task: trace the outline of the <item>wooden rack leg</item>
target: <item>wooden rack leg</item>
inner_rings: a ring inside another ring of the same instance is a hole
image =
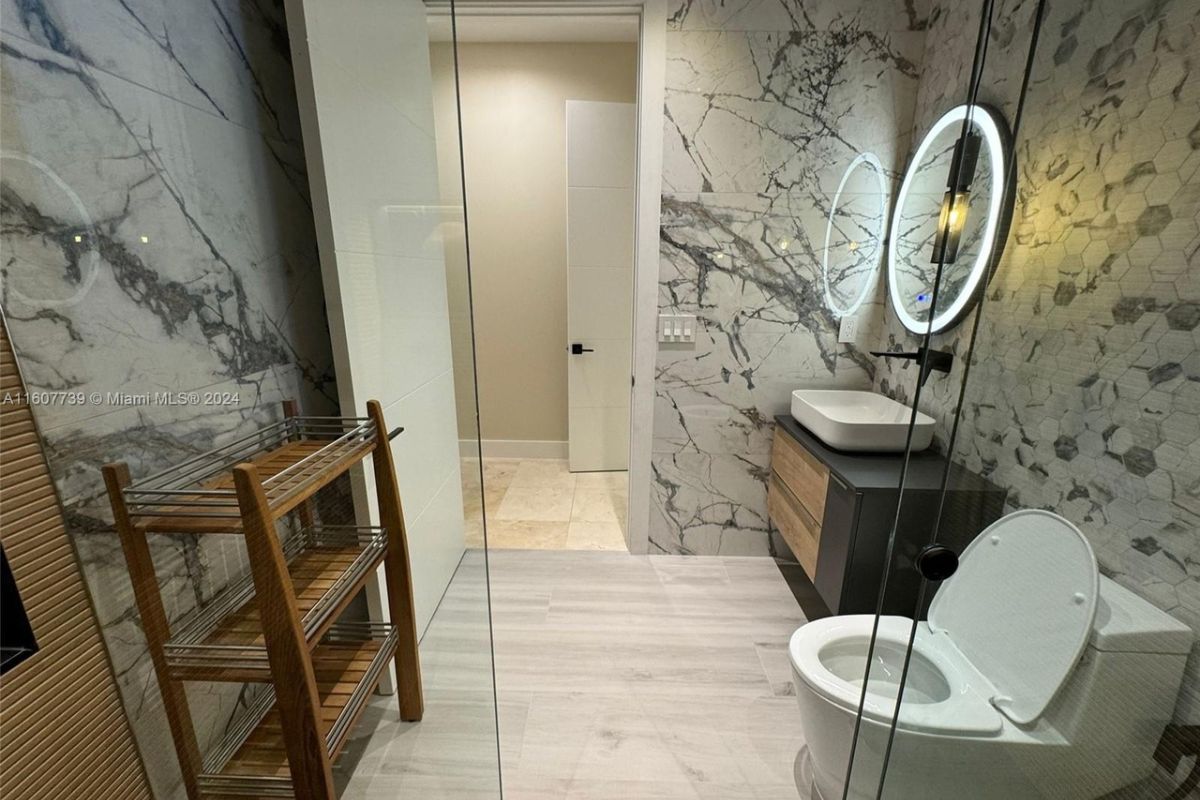
[[[380,402],[371,399],[367,404],[368,415],[376,425],[376,440],[373,456],[374,473],[382,525],[387,530],[386,579],[390,616],[398,634],[396,665],[400,714],[404,721],[419,721],[423,715],[423,695],[410,562],[406,531],[392,452]]]
[[[307,497],[297,508],[297,512],[302,526],[306,529],[311,529],[314,524],[315,518],[312,499]],[[282,408],[285,418],[291,418],[300,416],[299,404],[293,399],[282,400]]]
[[[292,777],[294,796],[299,800],[336,800],[328,749],[322,732],[317,685],[286,562],[264,491],[255,466],[243,464],[233,468],[234,483],[243,519],[243,527],[268,657],[272,673],[285,748]]]
[[[156,576],[153,561],[144,533],[137,531],[132,524],[122,490],[131,483],[129,468],[124,462],[102,466],[102,473],[114,513],[114,521],[126,558],[135,599],[160,690],[169,727],[175,742],[184,786],[189,800],[201,800],[197,780],[202,764],[184,685],[170,676],[164,653],[164,646],[169,636],[169,625]]]

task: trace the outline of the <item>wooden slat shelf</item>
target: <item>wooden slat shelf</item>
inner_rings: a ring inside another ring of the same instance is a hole
[[[408,545],[390,441],[402,428],[387,434],[381,404],[371,399],[367,417],[306,417],[297,415],[294,402],[284,402],[284,419],[134,484],[126,463],[107,464],[102,470],[169,725],[175,743],[188,800],[289,797],[299,800],[335,800],[331,764],[390,661],[395,660],[400,719],[417,722],[424,712]],[[181,629],[172,633],[147,538],[149,533],[234,534],[244,538],[251,576],[226,588]],[[184,681],[264,682],[252,714],[212,752],[201,757]],[[372,459],[379,526],[317,526],[314,494],[367,457]],[[381,564],[385,566],[389,622],[345,623],[336,620]]]
[[[242,519],[230,471],[236,464],[249,463],[257,469],[273,518],[280,519],[373,451],[377,435],[373,421],[368,418],[314,417],[290,417],[124,488],[124,492],[132,523],[139,531],[163,533],[233,533],[241,529]]]
[[[386,556],[386,531],[377,527],[326,526],[305,528],[288,539],[283,547],[306,640],[314,646]],[[252,578],[248,576],[228,587],[189,624],[164,643],[165,656],[172,675],[179,680],[255,682],[272,680],[270,666]]]
[[[338,757],[350,731],[382,677],[397,642],[396,631],[389,626],[373,623],[338,623],[314,650],[312,660],[319,698],[318,727],[332,760]],[[248,797],[265,798],[295,798],[279,713],[275,708],[274,692],[267,690],[253,704],[240,725],[233,729],[206,760],[198,781],[203,796],[207,798]]]

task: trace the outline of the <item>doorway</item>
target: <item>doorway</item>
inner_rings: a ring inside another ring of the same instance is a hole
[[[628,478],[633,347],[639,17],[634,14],[509,13],[494,6],[456,9],[456,48],[452,43],[448,17],[431,10],[431,54],[437,115],[449,115],[461,108],[466,207],[470,222],[470,293],[467,266],[447,256],[448,279],[464,306],[451,309],[455,373],[478,373],[480,443],[465,440],[462,450],[469,546],[482,547],[485,510],[488,546],[495,548],[628,550]],[[460,143],[451,137],[438,141],[439,160],[453,176]],[[473,398],[458,398],[461,430],[475,428]],[[437,130],[458,130],[449,120]]]

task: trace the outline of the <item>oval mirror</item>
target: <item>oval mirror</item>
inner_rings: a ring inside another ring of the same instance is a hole
[[[887,260],[888,288],[891,306],[904,326],[913,333],[939,332],[959,323],[975,304],[1001,251],[1011,216],[1011,175],[1005,173],[1011,151],[1009,129],[998,112],[981,105],[960,105],[940,117],[922,139],[905,174],[893,214]],[[929,319],[940,262],[942,271],[935,318]],[[964,138],[964,122],[969,116],[969,132]]]
[[[886,221],[887,188],[882,165],[874,154],[865,151],[854,159],[843,174],[836,191],[829,212],[822,256],[822,277],[826,305],[836,317],[850,316],[862,305],[873,287],[879,264]]]

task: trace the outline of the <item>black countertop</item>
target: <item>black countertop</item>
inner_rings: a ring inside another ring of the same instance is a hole
[[[859,489],[898,489],[904,453],[867,453],[838,451],[824,444],[787,413],[775,417],[778,434],[781,429],[798,442],[824,464],[844,483]],[[911,454],[905,479],[905,489],[915,491],[940,491],[947,460],[940,454],[927,450]],[[1003,493],[1002,489],[981,476],[956,463],[951,463],[947,491],[993,492]]]

